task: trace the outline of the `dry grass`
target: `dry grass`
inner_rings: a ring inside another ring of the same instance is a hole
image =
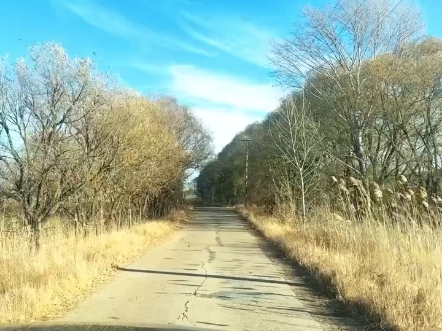
[[[246,217],[269,239],[281,245],[288,255],[312,271],[319,277],[326,280],[337,292],[341,299],[349,303],[361,306],[386,329],[418,331],[427,331],[442,330],[442,230],[427,227],[388,225],[373,221],[369,222],[354,222],[346,221],[329,213],[323,213],[301,224],[294,221],[282,222],[277,219],[261,215],[252,210],[242,210]]]
[[[76,237],[74,231],[62,232],[45,236],[43,240],[43,248],[38,252],[31,252],[23,234],[8,238],[0,237],[0,323],[19,322],[24,322],[47,319],[56,316],[62,312],[73,307],[82,297],[113,274],[115,265],[128,263],[159,242],[176,229],[180,218],[175,217],[175,221],[152,221],[126,229],[86,237],[80,236]]]

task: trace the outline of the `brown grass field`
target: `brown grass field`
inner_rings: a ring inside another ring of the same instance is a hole
[[[282,220],[261,214],[255,209],[241,209],[242,213],[265,237],[279,245],[290,258],[294,259],[327,282],[344,302],[360,306],[384,328],[411,331],[429,331],[442,330],[442,230],[425,225],[419,226],[411,224],[407,226],[381,223],[374,220],[370,222],[357,222],[334,218],[333,214],[325,212],[303,222],[292,219]]]
[[[15,233],[11,236],[0,235],[0,323],[39,321],[50,319],[71,308],[99,285],[109,280],[115,272],[114,265],[127,264],[163,240],[178,227],[179,221],[154,220],[128,228],[106,232],[99,235],[91,234],[86,237],[81,235],[77,236],[73,230],[61,230],[44,236],[42,248],[38,253],[28,247],[29,238],[23,233]]]

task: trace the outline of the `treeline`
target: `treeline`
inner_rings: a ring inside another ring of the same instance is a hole
[[[442,40],[424,35],[422,22],[416,9],[402,1],[359,0],[355,1],[342,0],[331,7],[323,9],[306,8],[302,22],[295,26],[289,39],[272,43],[272,62],[275,68],[274,76],[283,86],[291,88],[292,92],[281,103],[279,107],[259,123],[254,123],[236,136],[202,171],[197,180],[198,191],[203,201],[233,204],[245,201],[245,145],[240,141],[244,135],[253,139],[249,144],[248,203],[266,206],[271,210],[278,206],[290,206],[299,215],[305,215],[318,206],[335,203],[336,197],[331,194],[332,176],[336,178],[336,185],[351,186],[352,178],[358,180],[366,191],[377,185],[394,188],[398,178],[408,178],[407,187],[420,187],[430,195],[424,199],[436,198],[442,188],[441,178],[442,120]]]
[[[65,50],[57,43],[46,43],[31,47],[27,58],[11,63],[4,59],[0,66],[0,173],[3,213],[24,223],[31,231],[37,247],[43,226],[51,217],[58,216],[73,224],[79,230],[90,228],[101,229],[106,226],[117,225],[164,214],[181,202],[184,182],[189,175],[189,170],[198,168],[211,154],[211,137],[189,109],[170,97],[148,98],[133,90],[121,86],[111,77],[98,71],[91,59],[70,58]]]

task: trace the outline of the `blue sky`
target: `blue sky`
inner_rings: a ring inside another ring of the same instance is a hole
[[[0,55],[8,54],[11,59],[26,55],[27,46],[37,42],[52,41],[60,42],[72,56],[89,57],[96,61],[100,69],[117,73],[125,83],[146,93],[166,93],[189,105],[213,133],[217,153],[239,131],[249,123],[263,118],[266,113],[276,108],[279,99],[284,93],[269,77],[270,69],[266,57],[269,50],[268,39],[285,37],[289,32],[292,23],[300,18],[302,9],[305,5],[322,6],[330,1],[322,0],[254,0],[38,0],[2,0],[0,4],[1,19],[0,24]],[[418,0],[418,4],[427,24],[427,33],[442,37],[442,0]]]

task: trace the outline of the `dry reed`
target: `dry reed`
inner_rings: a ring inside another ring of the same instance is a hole
[[[21,233],[5,236],[0,236],[0,323],[23,322],[48,319],[72,307],[98,284],[105,280],[114,273],[113,266],[129,262],[162,240],[177,227],[178,221],[172,221],[155,220],[117,231],[106,232],[99,235],[91,234],[86,237],[82,235],[75,235],[74,230],[60,229],[54,233],[44,235],[42,249],[36,253],[28,245],[28,239],[25,233]]]
[[[373,218],[362,221],[346,219],[329,211],[320,212],[303,223],[293,218],[285,221],[257,213],[256,210],[242,210],[245,215],[267,238],[281,246],[291,258],[295,259],[318,276],[327,280],[343,301],[360,306],[384,328],[409,331],[442,330],[442,253],[442,230],[426,224],[420,226],[405,219],[403,215],[398,215],[400,222],[381,222]]]

